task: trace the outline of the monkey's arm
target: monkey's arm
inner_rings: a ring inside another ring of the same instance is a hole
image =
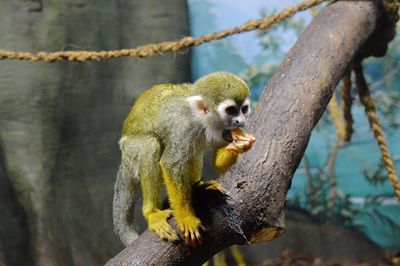
[[[218,174],[222,175],[222,174],[226,173],[231,166],[236,163],[239,154],[235,152],[226,149],[226,147],[222,147],[224,148],[217,149],[214,153],[213,160],[213,165]]]

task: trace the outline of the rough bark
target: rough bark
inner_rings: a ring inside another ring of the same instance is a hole
[[[146,60],[112,60],[82,64],[70,63],[57,63],[53,64],[7,61],[0,61],[0,205],[2,212],[0,216],[0,260],[9,265],[102,265],[123,246],[113,231],[111,208],[114,182],[120,155],[117,144],[123,120],[130,108],[136,95],[155,84],[169,82],[173,83],[190,81],[189,53],[176,55],[170,54]],[[17,0],[13,1],[3,1],[0,10],[1,49],[38,51],[42,50],[79,49],[105,50],[132,47],[146,43],[180,38],[189,35],[186,0],[159,1],[151,0],[121,1],[93,0]]]
[[[359,48],[372,32],[380,15],[380,8],[376,1],[337,1],[325,8],[311,23],[288,54],[280,67],[271,79],[265,89],[255,113],[252,117],[248,131],[256,135],[257,141],[253,149],[244,155],[238,165],[221,179],[231,198],[229,202],[243,222],[242,227],[248,239],[256,239],[255,235],[269,239],[276,237],[284,230],[283,209],[287,192],[290,186],[292,177],[304,153],[312,130],[324,111],[334,89]],[[160,240],[152,233],[146,230],[135,242],[109,261],[106,265],[200,265],[217,252],[230,245],[244,243],[243,237],[233,231],[218,212],[211,210],[211,215],[205,222],[208,229],[204,236],[203,244],[196,248],[190,248],[181,243],[167,243]]]

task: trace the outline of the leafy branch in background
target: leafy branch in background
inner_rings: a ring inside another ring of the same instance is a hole
[[[362,171],[365,178],[370,184],[376,186],[384,183],[388,180],[386,171],[382,162],[381,161],[377,164],[379,165],[375,168],[364,168],[363,171]]]
[[[333,168],[337,151],[342,147],[339,145],[335,145],[322,165],[318,169],[316,174],[312,174],[308,160],[306,156],[303,158],[304,168],[307,179],[307,185],[303,193],[296,193],[295,196],[288,199],[288,206],[300,208],[309,212],[309,213],[318,223],[331,223],[350,227],[354,227],[353,219],[359,212],[352,206],[349,195],[347,195],[341,190],[337,186],[336,178],[334,174]]]
[[[400,239],[400,223],[380,210],[380,207],[384,205],[384,200],[388,198],[389,195],[372,195],[374,196],[365,197],[365,200],[359,213],[358,218],[354,221],[354,225],[360,230],[367,234],[368,233],[368,229],[366,225],[366,221],[368,220],[374,224],[378,228],[388,228],[384,231],[390,230],[390,235],[395,239]]]
[[[383,117],[385,120],[385,125],[384,123],[385,128],[389,133],[393,133],[400,128],[400,119],[399,115],[400,103],[400,95],[399,91],[391,90],[387,91],[375,91],[373,95],[376,100],[378,111]],[[400,74],[400,65],[398,68]]]

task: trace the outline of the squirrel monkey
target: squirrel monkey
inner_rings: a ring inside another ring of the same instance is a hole
[[[174,241],[179,239],[177,232],[166,221],[172,214],[188,245],[195,245],[201,242],[201,231],[206,230],[192,208],[192,185],[201,180],[201,173],[204,152],[209,146],[215,150],[213,164],[218,173],[223,174],[235,163],[239,154],[249,150],[255,140],[253,136],[240,130],[245,124],[245,116],[250,112],[249,99],[249,88],[239,77],[225,72],[217,72],[208,75],[191,84],[174,85],[170,84],[156,85],[139,96],[123,124],[122,137],[119,142],[122,153],[122,161],[117,176],[113,205],[113,215],[115,231],[126,246],[136,239],[134,213],[134,205],[138,195],[138,188],[141,187],[143,199],[142,211],[149,228],[161,238],[168,241]],[[171,209],[161,210],[161,197],[163,184],[165,184]],[[221,185],[211,180],[210,189],[223,190]]]

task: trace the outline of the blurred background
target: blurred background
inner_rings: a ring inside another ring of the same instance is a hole
[[[191,82],[204,75],[218,70],[229,71],[242,77],[250,86],[254,106],[270,77],[294,42],[312,19],[312,11],[305,11],[265,32],[260,31],[241,34],[181,52],[140,59],[127,58],[85,63],[53,63],[10,61],[0,61],[0,265],[102,265],[123,248],[113,231],[111,211],[114,181],[120,158],[118,144],[122,123],[136,97],[144,90],[156,84]],[[353,111],[355,133],[351,142],[335,146],[336,131],[328,113],[324,115],[314,131],[302,162],[294,177],[287,201],[287,233],[274,242],[240,248],[248,265],[261,265],[272,259],[313,257],[332,262],[355,261],[382,261],[400,251],[400,207],[380,160],[380,152],[371,132],[362,107],[354,94],[355,105]],[[127,1],[83,0],[18,0],[3,2],[0,11],[0,49],[28,51],[87,50],[110,50],[135,47],[143,44],[178,39],[189,35],[198,36],[236,26],[249,20],[269,15],[299,1],[241,0],[172,0],[168,1],[144,0]],[[386,57],[368,59],[364,63],[366,73],[396,166],[400,169],[400,36],[392,41]],[[235,266],[233,259],[228,253],[228,261]]]

